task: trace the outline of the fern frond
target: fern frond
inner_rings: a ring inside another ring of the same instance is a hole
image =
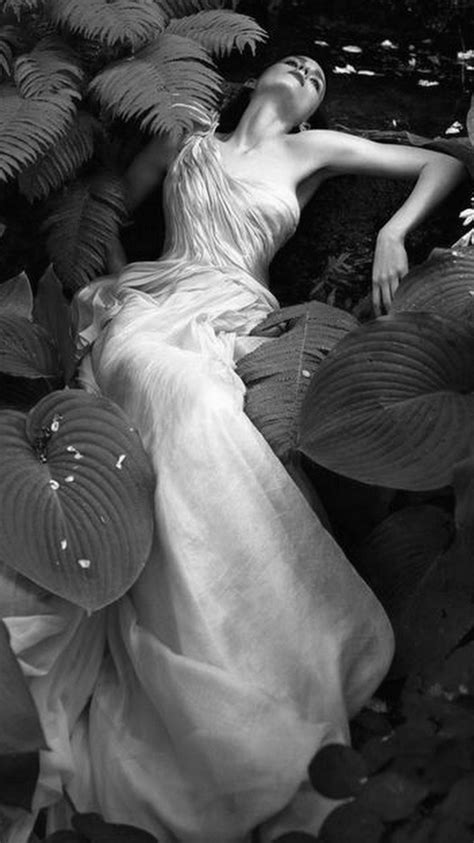
[[[169,18],[178,18],[183,16],[190,15],[203,10],[222,9],[225,4],[225,0],[159,0],[161,7]]]
[[[126,214],[122,183],[115,173],[102,171],[96,175],[76,181],[52,204],[52,210],[44,224],[48,233],[47,248],[51,262],[66,291],[74,292],[105,270],[106,247],[117,234],[118,228],[125,218]]]
[[[97,128],[97,121],[87,112],[78,113],[74,122],[60,140],[43,156],[33,165],[20,173],[18,183],[20,191],[30,202],[47,197],[52,190],[57,190],[87,161],[91,158],[94,151],[94,139]]]
[[[0,28],[0,78],[10,77],[12,73],[14,56],[16,51],[23,44],[23,38],[21,30],[16,26],[7,25]]]
[[[32,164],[54,144],[58,142],[71,123],[75,112],[74,98],[60,94],[55,94],[43,99],[26,99],[20,96],[16,88],[9,83],[2,83],[0,87],[0,181],[6,181],[15,176],[22,170]]]
[[[213,54],[220,56],[230,53],[235,47],[242,52],[248,45],[254,54],[258,43],[264,41],[266,37],[265,31],[250,17],[227,10],[201,11],[189,16],[171,19],[165,32],[188,37],[197,41]]]
[[[56,37],[50,36],[43,39],[28,53],[20,55],[14,63],[14,78],[22,96],[28,98],[35,98],[42,97],[62,91],[68,91],[74,96],[80,97],[79,86],[84,77],[84,73],[75,54],[69,49]]]
[[[80,0],[50,0],[49,13],[56,24],[63,26],[71,33],[78,33],[90,39],[98,38],[105,45],[127,44],[136,49],[147,43],[163,30],[166,20],[160,6],[153,0]]]
[[[206,50],[196,42],[178,35],[163,33],[151,44],[131,57],[111,65],[95,77],[91,84],[90,89],[102,106],[110,110],[112,114],[125,120],[138,119],[142,129],[154,132],[166,131],[172,133],[193,128],[195,117],[203,112],[209,113],[216,108],[223,81],[215,69]]]
[[[0,5],[0,12],[12,12],[18,18],[25,12],[30,12],[38,7],[43,0],[1,0]]]
[[[286,324],[290,326],[286,333],[268,340],[255,351],[245,356],[238,362],[237,372],[247,385],[246,412],[280,458],[284,460],[298,445],[298,424],[301,405],[312,375],[327,354],[347,332],[357,325],[357,320],[346,312],[319,302],[313,301],[308,303],[283,309],[269,316],[253,333],[259,333]]]

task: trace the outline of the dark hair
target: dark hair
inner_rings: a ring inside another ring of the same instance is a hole
[[[228,92],[224,95],[224,99],[220,114],[219,125],[219,131],[225,134],[231,132],[235,129],[250,101],[252,93],[252,89],[244,84],[235,92]],[[325,129],[329,128],[329,123],[326,111],[322,105],[304,122],[312,129]],[[298,132],[298,126],[291,131]]]

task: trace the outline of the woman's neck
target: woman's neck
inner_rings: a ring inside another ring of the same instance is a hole
[[[265,141],[287,133],[291,130],[292,126],[287,117],[282,114],[282,109],[276,101],[268,101],[262,102],[254,95],[241,118],[236,128],[229,136],[226,142],[232,145],[237,152],[244,154],[250,151]]]

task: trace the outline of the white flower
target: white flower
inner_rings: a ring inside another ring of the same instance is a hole
[[[472,59],[474,59],[474,49],[469,49],[471,50],[463,51],[459,51],[457,54],[457,59],[460,61],[464,61]]]
[[[388,39],[383,40],[380,44],[383,48],[388,49],[396,50],[398,49],[398,45],[396,45],[391,41]]]
[[[463,124],[458,121],[454,121],[445,131],[446,136],[447,135],[454,134],[458,134],[463,128]]]
[[[336,74],[349,74],[356,73],[356,69],[351,65],[347,64],[343,67],[335,66],[332,71]]]
[[[463,221],[463,225],[466,226],[471,225],[474,221],[474,208],[472,207],[460,212],[459,216]]]
[[[379,75],[381,74],[376,74],[374,71],[362,69],[357,71],[358,75],[370,76],[374,76]]]
[[[431,87],[440,85],[438,81],[425,79],[421,79],[417,82],[418,86],[427,87]]]
[[[342,50],[348,53],[357,54],[359,54],[363,52],[362,48],[358,47],[360,46],[353,45],[342,46]]]

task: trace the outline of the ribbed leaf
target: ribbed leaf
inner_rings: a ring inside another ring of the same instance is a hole
[[[84,73],[75,54],[64,43],[54,36],[49,36],[38,42],[30,52],[18,56],[14,63],[14,79],[21,96],[35,99],[67,91],[71,96],[79,98],[80,94],[79,86],[83,79]]]
[[[468,131],[469,139],[474,148],[474,95],[471,93],[471,98],[470,107],[467,116],[466,122]]]
[[[303,404],[300,423],[300,449],[318,464],[365,483],[412,490],[436,489],[450,483],[454,465],[464,454],[474,431],[474,376],[474,334],[465,324],[433,314],[412,312],[380,318],[359,328],[343,339],[320,367],[313,379]]]
[[[0,372],[17,377],[36,378],[53,378],[58,376],[59,370],[59,364],[56,349],[49,334],[39,325],[34,324],[24,317],[7,313],[0,315]]]
[[[399,673],[408,673],[414,671],[428,676],[438,669],[448,655],[472,628],[472,547],[468,560],[463,559],[455,542],[446,552],[435,558],[411,593],[402,610],[393,618],[397,643],[396,658],[396,666]]]
[[[65,93],[50,95],[44,99],[26,99],[20,96],[16,88],[8,83],[2,83],[0,87],[0,181],[6,181],[33,163],[54,144],[58,142],[71,123],[75,110],[74,100],[70,95]]]
[[[86,112],[79,112],[76,116],[74,121],[66,132],[54,146],[34,164],[21,172],[18,181],[20,192],[31,202],[38,199],[43,199],[48,196],[51,191],[57,190],[87,161],[91,158],[94,150],[94,137],[97,124],[94,118]]]
[[[165,32],[188,37],[200,42],[210,53],[221,56],[231,52],[235,47],[242,52],[248,45],[254,53],[258,43],[264,41],[266,37],[265,31],[251,18],[245,15],[237,14],[230,10],[213,10],[209,11],[201,11],[186,17],[171,19]]]
[[[453,519],[441,508],[431,505],[418,505],[404,508],[393,513],[381,522],[357,548],[353,559],[359,572],[372,588],[383,605],[391,619],[400,614],[413,594],[418,583],[436,558],[446,549],[452,538],[454,530]]]
[[[241,358],[236,369],[247,386],[246,412],[280,458],[284,460],[297,445],[299,411],[312,375],[326,355],[357,322],[354,318],[345,312],[316,301],[283,309],[273,314],[258,327],[255,332],[264,334],[277,326],[287,326],[287,332],[264,343],[255,351]]]
[[[34,320],[45,329],[54,341],[59,357],[60,369],[64,377],[64,382],[68,384],[74,373],[76,365],[74,334],[71,315],[71,307],[66,300],[59,280],[50,265],[38,283],[37,292],[34,303]]]
[[[193,14],[197,12],[205,10],[220,9],[226,4],[226,0],[160,0],[160,5],[164,12],[171,18],[181,17]]]
[[[16,26],[7,25],[0,28],[0,78],[9,77],[12,75],[13,65],[13,61],[16,50],[22,45],[23,39],[21,30]]]
[[[105,269],[106,246],[116,234],[118,226],[125,216],[125,208],[121,181],[114,173],[103,171],[94,176],[75,181],[54,203],[45,224],[48,234],[47,243],[48,253],[56,271],[65,289],[73,292],[83,286]]]
[[[132,584],[142,569],[149,554],[153,530],[153,475],[138,435],[119,408],[104,398],[92,396],[80,390],[64,390],[45,397],[26,415],[12,411],[0,412],[0,443],[3,470],[0,476],[0,557],[5,563],[45,589],[89,610],[95,610],[119,598]]]
[[[49,12],[55,23],[65,27],[69,32],[78,33],[90,39],[99,39],[104,45],[127,44],[136,49],[153,39],[164,28],[165,18],[159,4],[153,0],[83,0],[79,3],[75,0],[50,0]]]
[[[19,316],[32,321],[33,301],[33,296],[31,286],[28,277],[25,272],[21,272],[20,274],[0,284],[0,316],[7,315],[12,315]]]
[[[196,114],[208,113],[217,107],[222,79],[213,67],[207,51],[193,40],[176,35],[165,33],[157,38],[154,42],[130,58],[111,65],[95,77],[91,84],[91,91],[98,99],[101,105],[111,111],[113,115],[127,120],[138,119],[142,129],[154,132],[166,131],[172,133],[180,129],[192,130]]]
[[[4,622],[0,620],[0,675],[2,679],[0,686],[0,756],[27,753],[47,747],[35,706],[18,662],[11,649],[8,632]]]
[[[44,0],[2,0],[1,10],[5,12],[12,11],[18,18],[23,13],[31,11],[37,8]]]
[[[436,249],[427,261],[410,271],[396,292],[391,309],[392,312],[409,311],[431,311],[441,315],[474,323],[474,247],[460,248],[451,249]]]

